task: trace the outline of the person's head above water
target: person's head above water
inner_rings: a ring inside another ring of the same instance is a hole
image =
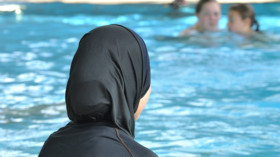
[[[201,32],[202,31],[217,31],[218,27],[218,23],[221,15],[221,11],[220,4],[215,0],[200,0],[197,5],[196,8],[196,15],[198,19],[197,25]]]
[[[150,92],[150,68],[148,52],[143,39],[133,31],[123,26],[117,25],[109,25],[105,26],[99,27],[85,34],[81,40],[71,65],[70,74],[66,90],[66,99],[67,111],[69,119],[75,122],[81,123],[84,122],[104,122],[109,123],[133,136],[134,136],[135,118],[136,120],[147,102]]]
[[[241,34],[250,34],[253,32],[252,28],[255,24],[256,26],[255,32],[259,32],[259,25],[256,19],[255,18],[255,13],[253,7],[248,4],[234,4],[229,8],[228,17],[228,22],[227,27],[229,31]]]
[[[194,31],[197,32],[214,32],[219,30],[218,27],[219,19],[220,21],[221,11],[220,4],[215,0],[201,0],[197,3],[196,7],[195,14],[197,18],[197,21],[195,25],[182,31],[180,34],[180,36],[188,35],[190,33]]]

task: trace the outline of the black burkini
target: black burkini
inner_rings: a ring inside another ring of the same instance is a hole
[[[150,86],[150,69],[148,53],[143,39],[133,31],[121,25],[109,25],[96,28],[85,34],[80,41],[79,46],[71,64],[70,74],[66,90],[66,103],[68,116],[71,121],[66,126],[51,134],[44,145],[38,157],[158,157],[155,153],[138,143],[134,139],[134,131],[135,125],[134,114],[137,110],[140,99],[144,96]]]

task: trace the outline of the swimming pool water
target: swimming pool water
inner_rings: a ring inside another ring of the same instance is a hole
[[[79,40],[83,34],[98,26],[115,23],[124,25],[133,29],[143,37],[148,47],[151,62],[152,82],[152,93],[148,104],[136,124],[136,140],[155,151],[160,157],[280,157],[280,28],[280,3],[254,4],[263,35],[255,39],[248,39],[226,32],[226,16],[228,5],[222,5],[223,15],[220,22],[221,33],[208,33],[181,38],[177,37],[178,33],[185,28],[192,25],[197,19],[193,15],[193,5],[176,11],[162,5],[106,5],[47,3],[38,4],[28,3],[17,3],[21,8],[21,15],[13,12],[0,12],[0,138],[0,156],[37,156],[43,143],[50,133],[65,125],[68,121],[64,101],[65,88],[71,61],[78,45]]]

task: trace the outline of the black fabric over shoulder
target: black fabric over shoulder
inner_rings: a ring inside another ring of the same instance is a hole
[[[63,128],[54,133],[48,138],[43,147],[38,157],[108,157],[114,156],[119,157],[132,157],[129,153],[119,140],[116,135],[114,128],[108,125],[101,123],[94,123],[96,124],[88,123],[82,124],[69,124]]]

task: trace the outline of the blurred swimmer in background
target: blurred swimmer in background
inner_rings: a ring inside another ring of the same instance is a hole
[[[180,36],[184,36],[194,32],[215,32],[219,30],[218,28],[218,24],[221,16],[221,8],[219,3],[215,0],[200,0],[197,5],[196,7],[196,11],[195,11],[197,19],[198,19],[195,25],[182,31],[179,35]]]
[[[228,31],[236,33],[241,35],[250,36],[257,33],[258,32],[260,32],[259,27],[260,27],[258,22],[255,17],[255,13],[253,8],[251,5],[247,4],[232,4],[234,5],[230,6],[228,14],[228,20],[227,27]],[[253,31],[253,27],[255,26],[255,28]]]

